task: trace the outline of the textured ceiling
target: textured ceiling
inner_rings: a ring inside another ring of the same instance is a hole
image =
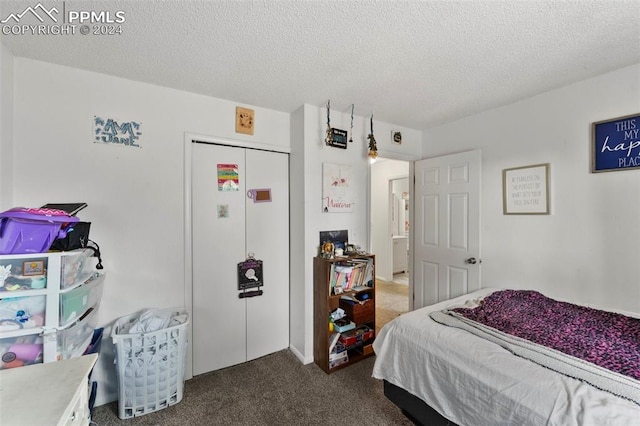
[[[330,98],[333,110],[345,111],[354,103],[356,115],[367,116],[373,111],[376,119],[421,130],[633,64],[640,63],[640,0],[616,1],[269,1],[42,1],[45,8],[55,7],[61,11],[123,11],[122,35],[1,35],[1,41],[17,56],[31,58],[193,92],[246,104],[290,112],[306,103],[323,107]],[[0,1],[0,20],[38,4],[38,0],[24,1]],[[38,22],[27,13],[19,24]]]

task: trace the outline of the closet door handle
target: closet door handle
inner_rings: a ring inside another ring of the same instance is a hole
[[[467,264],[477,264],[481,263],[481,260],[474,257],[471,257],[465,260],[466,265]]]

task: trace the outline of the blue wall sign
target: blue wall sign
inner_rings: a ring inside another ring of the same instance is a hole
[[[129,122],[119,121],[112,118],[105,118],[94,115],[94,143],[100,143],[136,147],[140,148],[139,139],[142,134],[141,129],[141,123],[132,121]]]
[[[592,166],[591,172],[613,171],[618,170],[640,169],[640,114],[636,114],[593,123]]]

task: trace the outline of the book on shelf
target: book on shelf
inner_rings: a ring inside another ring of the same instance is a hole
[[[361,300],[350,294],[345,294],[340,297],[340,299],[345,300],[353,304],[364,304],[368,299]]]
[[[334,332],[330,337],[329,349],[329,353],[331,353],[334,351],[335,347],[339,340],[341,333]]]
[[[373,279],[373,259],[350,259],[344,261],[336,262],[331,265],[329,280],[330,280],[329,291],[329,295],[336,295],[344,293],[345,291],[357,288],[361,290]]]
[[[363,279],[362,282],[367,285],[370,283],[374,283],[374,270],[373,259],[369,258],[367,261]]]

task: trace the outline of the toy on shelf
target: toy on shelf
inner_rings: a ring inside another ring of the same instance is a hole
[[[4,287],[6,278],[11,274],[11,271],[12,265],[10,264],[6,266],[0,266],[0,287]]]

